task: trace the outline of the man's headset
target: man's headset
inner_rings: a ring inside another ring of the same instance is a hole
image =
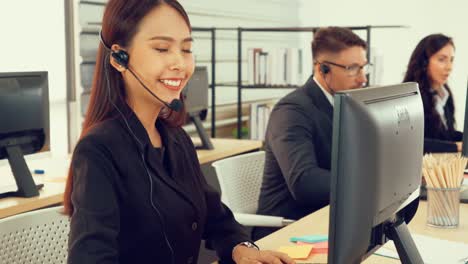
[[[322,63],[319,63],[320,70],[324,75],[328,74],[331,70],[330,66],[327,65]]]
[[[138,148],[141,160],[144,167],[149,180],[150,186],[150,203],[152,207],[157,214],[162,226],[162,230],[165,242],[169,249],[171,254],[172,264],[175,264],[175,254],[171,244],[168,238],[166,233],[165,222],[156,204],[153,200],[153,190],[152,177],[150,172],[146,164],[145,154],[144,149],[144,144],[140,141],[131,128],[125,116],[116,104],[111,100],[110,96],[110,92],[111,92],[108,74],[108,66],[110,65],[105,65],[105,73],[109,99],[111,103],[121,115],[125,123],[127,128],[134,139],[137,144],[138,142]],[[110,53],[117,63],[130,71],[132,74],[147,91],[157,99],[169,108],[175,111],[179,111],[182,106],[182,102],[176,98],[169,104],[163,101],[148,89],[136,75],[129,67],[128,63],[129,61],[129,57],[128,53],[123,50],[114,51],[110,49],[103,39],[101,31],[100,34],[100,40],[103,45]],[[107,55],[105,63],[108,63],[108,57]]]
[[[174,99],[169,103],[168,103],[164,101],[151,91],[141,80],[130,67],[129,62],[129,54],[125,51],[120,49],[116,51],[112,50],[106,43],[103,38],[102,34],[102,30],[100,33],[100,40],[103,45],[107,50],[111,52],[111,56],[115,61],[118,64],[128,70],[136,79],[151,95],[170,109],[177,112],[181,109],[183,105],[182,101],[178,99]]]
[[[335,90],[330,86],[325,76],[331,72],[331,67],[329,65],[322,63],[324,62],[318,62],[318,61],[315,63],[319,64],[319,69],[323,76],[322,76],[324,80],[327,85],[328,88],[331,92],[333,96],[335,94]]]

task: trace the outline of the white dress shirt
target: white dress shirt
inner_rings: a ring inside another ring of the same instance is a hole
[[[441,90],[434,95],[436,104],[435,103],[435,108],[440,117],[441,120],[446,129],[447,127],[447,121],[446,121],[444,108],[447,102],[449,97],[449,94],[445,87],[443,86],[439,88]],[[437,90],[435,89],[434,89],[432,90]]]
[[[326,97],[327,99],[330,103],[333,108],[334,104],[334,99],[333,95],[329,93],[326,89],[324,89],[320,83],[320,81],[319,83],[315,77],[314,75],[313,78],[313,79],[322,91]]]

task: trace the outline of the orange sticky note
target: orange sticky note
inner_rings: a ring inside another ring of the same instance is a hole
[[[307,244],[309,245],[300,245],[288,246],[284,246],[279,248],[278,251],[286,254],[290,257],[294,259],[299,259],[299,260],[308,258],[314,246],[311,244]]]

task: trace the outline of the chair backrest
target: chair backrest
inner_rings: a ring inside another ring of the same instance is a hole
[[[69,221],[68,216],[62,214],[63,206],[58,207],[47,208],[10,217],[0,220],[0,263],[66,263],[68,248]]]
[[[260,191],[262,182],[265,159],[265,151],[259,151],[251,153],[236,156],[217,161],[212,164],[215,169],[221,189],[222,196],[222,200],[233,212],[255,214],[257,210]]]

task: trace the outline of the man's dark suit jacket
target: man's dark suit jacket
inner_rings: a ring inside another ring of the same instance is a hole
[[[259,201],[258,214],[280,216],[291,219],[299,219],[329,204],[332,130],[333,108],[318,85],[311,77],[303,87],[299,88],[280,100],[274,108],[271,114],[267,130],[265,143],[266,159],[262,186]],[[276,230],[272,228],[253,228],[253,239],[256,240]]]
[[[248,236],[234,219],[233,214],[221,201],[219,193],[208,185],[201,171],[195,148],[187,134],[179,127],[171,127],[158,120],[156,125],[163,141],[164,149],[155,149],[152,145],[145,129],[134,113],[127,109],[126,113],[129,127],[121,117],[98,124],[79,142],[75,149],[72,162],[73,180],[72,202],[74,209],[70,224],[69,251],[68,263],[169,263],[197,263],[201,239],[208,239],[221,258],[232,262],[231,252],[234,246],[240,242],[249,240]],[[143,162],[147,164],[148,174]],[[141,142],[140,146],[134,136]]]

